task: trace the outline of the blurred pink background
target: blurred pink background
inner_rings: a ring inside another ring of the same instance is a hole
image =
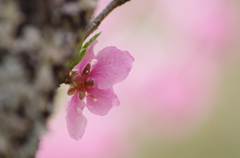
[[[240,1],[234,0],[139,0],[132,0],[112,12],[102,23],[96,33],[102,31],[95,49],[95,53],[107,46],[115,46],[122,50],[128,50],[135,59],[132,69],[128,78],[114,87],[121,103],[119,107],[115,107],[105,116],[96,116],[87,110],[83,112],[88,121],[84,136],[81,140],[77,141],[69,137],[66,126],[65,117],[65,106],[69,98],[66,93],[69,86],[62,85],[58,90],[55,113],[49,121],[48,132],[44,132],[36,158],[144,158],[157,158],[161,157],[168,158],[240,158],[240,82],[239,62],[240,40]],[[96,15],[108,4],[109,0],[98,0],[98,7]]]

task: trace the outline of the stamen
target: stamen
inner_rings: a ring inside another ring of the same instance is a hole
[[[75,87],[70,87],[67,92],[67,94],[71,96],[72,95],[74,95],[77,90]]]
[[[83,76],[87,76],[89,74],[91,67],[90,63],[88,63],[83,69],[82,73],[80,74]]]
[[[79,92],[79,99],[82,100],[85,98],[86,92],[84,89],[80,89]]]
[[[74,76],[78,74],[78,70],[75,69],[71,71],[70,74],[72,76]]]
[[[91,78],[87,78],[85,82],[85,87],[90,88],[92,88],[94,85],[94,80]]]
[[[99,98],[97,97],[96,97],[89,93],[87,93],[87,96],[89,96],[97,100]]]
[[[70,73],[68,79],[67,77],[68,82],[71,87],[75,87],[76,85],[76,84],[74,80],[75,76],[77,76],[78,72],[78,70],[74,69],[76,70],[72,70]]]

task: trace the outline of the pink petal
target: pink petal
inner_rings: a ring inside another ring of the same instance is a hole
[[[66,118],[67,126],[69,134],[71,137],[77,140],[81,138],[83,138],[82,137],[84,133],[87,122],[87,119],[82,115],[82,111],[84,107],[85,106],[83,101],[81,101],[78,97],[78,93],[80,92],[77,92],[71,99],[68,103],[66,110],[67,113]]]
[[[96,57],[93,50],[94,50],[94,46],[97,44],[97,40],[96,40],[87,48],[85,56],[83,58],[80,63],[73,68],[76,69],[80,72],[78,73],[81,73],[83,68],[84,68],[87,63],[91,63],[92,59],[95,59]]]
[[[89,77],[94,79],[96,84],[99,89],[107,89],[111,87],[115,84],[124,80],[128,75],[132,67],[132,63],[135,59],[126,51],[122,51],[118,49],[115,47],[106,47],[97,54],[97,58],[98,62],[96,65],[94,65],[92,70],[89,75]]]
[[[92,95],[93,96],[91,96],[87,96],[87,105],[86,105],[89,110],[90,111],[95,114],[98,115],[102,115],[102,116],[107,114],[110,109],[114,106],[118,106],[120,103],[118,99],[118,98],[114,92],[112,88],[110,88],[106,90],[102,90],[95,88],[91,88],[93,89],[87,89],[87,92]],[[96,98],[98,99],[94,98],[94,97],[98,97]]]

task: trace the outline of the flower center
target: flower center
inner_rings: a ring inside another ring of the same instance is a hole
[[[75,94],[76,91],[79,91],[79,96],[80,100],[84,99],[86,95],[91,96],[93,95],[89,94],[88,95],[86,91],[86,88],[93,88],[94,86],[94,79],[90,78],[87,77],[90,72],[91,68],[91,66],[89,62],[83,69],[80,75],[78,71],[72,71],[70,75],[72,80],[71,84],[70,82],[70,87],[68,91],[68,95],[72,95]],[[95,98],[97,98],[96,96]]]

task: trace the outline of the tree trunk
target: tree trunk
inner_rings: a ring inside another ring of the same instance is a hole
[[[90,20],[96,4],[96,0],[0,0],[0,158],[30,158],[35,157],[36,151],[38,150],[39,138],[45,130],[48,117],[51,115],[53,107],[53,100],[56,88],[63,82],[67,72],[67,66],[74,56],[77,43],[83,38],[84,29]]]

